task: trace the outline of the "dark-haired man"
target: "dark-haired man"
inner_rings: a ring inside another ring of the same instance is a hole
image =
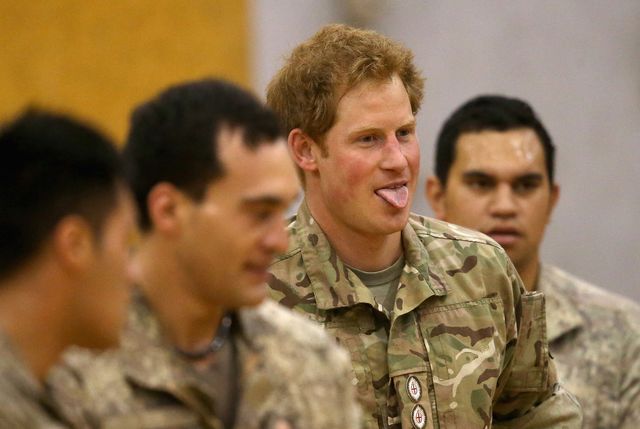
[[[555,150],[551,137],[531,107],[525,102],[515,98],[488,95],[474,98],[460,106],[445,122],[437,140],[435,174],[427,181],[427,196],[438,218],[478,230],[492,237],[506,250],[528,290],[542,292],[546,295],[548,335],[551,351],[564,384],[579,400],[583,408],[585,428],[636,428],[640,420],[640,308],[630,301],[596,287],[554,266],[540,263],[540,248],[544,233],[559,196],[559,188],[554,179],[554,164]]]
[[[92,359],[79,353],[68,357],[69,372],[58,379],[60,392],[70,394],[78,384],[87,391],[75,413],[89,416],[108,427],[291,428],[357,428],[358,416],[347,357],[320,329],[265,298],[267,269],[274,255],[287,249],[284,214],[299,192],[299,184],[275,115],[248,92],[220,80],[205,80],[176,85],[135,109],[124,153],[131,183],[141,215],[142,241],[134,257],[132,275],[137,289],[118,358]]]
[[[350,351],[354,379],[365,414],[364,428],[396,428],[579,427],[578,404],[556,383],[555,370],[547,355],[542,294],[525,295],[520,280],[506,255],[495,242],[475,232],[409,213],[420,165],[415,116],[422,101],[423,80],[408,49],[377,33],[339,25],[329,25],[295,48],[268,88],[267,101],[285,121],[289,146],[305,184],[305,199],[290,227],[290,248],[270,267],[272,297],[318,322]]]
[[[75,423],[64,418],[47,393],[47,381],[50,370],[64,350],[71,345],[100,349],[117,345],[120,330],[124,322],[129,289],[125,278],[129,239],[134,226],[134,212],[130,194],[126,188],[117,150],[107,139],[91,128],[65,116],[34,110],[23,114],[0,129],[0,271],[0,428],[22,428],[61,427]]]

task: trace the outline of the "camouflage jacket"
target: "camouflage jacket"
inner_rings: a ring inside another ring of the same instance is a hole
[[[289,226],[290,249],[272,265],[269,283],[272,297],[282,304],[295,309],[320,324],[351,353],[353,377],[364,412],[364,428],[464,428],[511,427],[515,428],[580,427],[580,411],[575,399],[556,383],[555,368],[549,359],[545,334],[544,300],[542,294],[524,295],[521,281],[503,250],[486,236],[459,227],[413,215],[402,233],[405,263],[397,291],[394,311],[390,314],[376,301],[371,293],[337,256],[304,202]]]
[[[68,426],[60,419],[50,401],[46,391],[16,355],[7,338],[0,333],[0,428],[56,429]]]
[[[213,398],[215,386],[194,369],[191,363],[177,354],[163,339],[158,321],[143,300],[137,300],[130,313],[129,325],[123,337],[121,351],[95,358],[79,350],[66,354],[64,366],[53,376],[56,396],[74,405],[65,409],[65,414],[77,419],[84,417],[86,427],[115,428],[209,428],[222,429],[222,423],[216,416]],[[242,310],[237,314],[241,327],[236,343],[238,348],[240,400],[236,407],[235,429],[269,429],[280,419],[287,421],[292,429],[357,428],[359,421],[359,409],[348,376],[350,368],[348,357],[324,332],[303,319],[271,302],[267,302],[257,308]],[[70,395],[75,395],[75,400],[68,401]],[[336,413],[327,413],[328,408]]]
[[[564,385],[577,397],[582,406],[584,417],[584,428],[590,429],[603,428],[637,428],[640,424],[640,306],[631,301],[593,286],[553,266],[542,265],[537,288],[546,294],[548,311],[547,318],[549,339],[551,352]]]

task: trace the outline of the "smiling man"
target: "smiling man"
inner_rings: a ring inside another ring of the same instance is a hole
[[[57,378],[60,395],[71,394],[76,387],[88,391],[75,411],[107,427],[247,429],[357,428],[358,410],[348,375],[349,359],[318,327],[272,302],[267,300],[266,271],[275,254],[286,250],[287,240],[283,215],[299,193],[298,181],[275,115],[250,94],[232,84],[214,79],[176,85],[139,107],[133,114],[130,132],[124,153],[140,214],[142,240],[133,260],[132,274],[136,289],[122,348],[116,358],[92,359],[80,353],[67,357],[68,371]]]
[[[634,303],[596,287],[554,266],[540,263],[540,249],[544,234],[559,196],[559,188],[554,179],[554,161],[555,149],[550,136],[530,106],[522,100],[500,96],[480,96],[469,101],[457,109],[444,124],[437,141],[435,175],[427,179],[427,196],[438,218],[478,230],[492,237],[507,251],[528,290],[544,292],[547,298],[547,319],[550,347],[563,382],[577,397],[583,407],[585,428],[635,428],[640,421],[640,333],[639,322],[640,308]]]
[[[267,101],[285,121],[289,147],[304,183],[305,198],[289,227],[289,250],[272,265],[269,283],[274,298],[320,324],[350,352],[353,370],[352,379],[365,412],[363,428],[395,428],[580,427],[579,406],[556,382],[555,369],[547,353],[542,295],[527,295],[508,257],[496,243],[481,234],[410,213],[420,162],[415,116],[422,101],[423,82],[409,50],[377,33],[331,24],[295,49],[268,87]]]

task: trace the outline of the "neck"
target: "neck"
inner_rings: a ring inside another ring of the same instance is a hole
[[[24,363],[38,381],[43,382],[49,370],[56,362],[65,348],[71,345],[72,341],[67,338],[72,326],[65,320],[65,306],[64,285],[60,283],[58,273],[51,271],[46,270],[21,274],[0,285],[0,328],[9,338],[13,346]]]
[[[154,313],[159,320],[164,334],[173,345],[181,350],[188,351],[201,350],[209,345],[215,335],[224,314],[224,309],[220,306],[205,302],[195,294],[193,280],[182,266],[171,245],[165,242],[162,237],[148,237],[140,247],[134,259],[132,275],[136,284],[141,288]]]
[[[309,209],[312,215],[323,231],[336,253],[344,263],[354,268],[364,271],[380,271],[392,265],[403,254],[401,230],[390,234],[368,234],[364,232],[356,231],[344,225],[331,221],[330,216],[323,216],[323,211],[315,209],[312,201],[308,201]]]
[[[532,262],[516,266],[517,271],[520,276],[527,291],[536,291],[537,282],[540,266],[539,259],[538,261],[537,257],[532,259]]]

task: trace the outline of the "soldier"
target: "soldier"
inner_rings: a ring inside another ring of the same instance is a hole
[[[492,240],[475,232],[409,213],[420,165],[415,116],[422,100],[423,80],[413,64],[411,51],[379,34],[342,25],[329,25],[296,48],[268,87],[267,101],[285,121],[289,147],[304,180],[305,199],[289,226],[289,250],[271,266],[270,286],[275,300],[304,314],[328,330],[351,354],[353,377],[365,415],[365,428],[396,428],[579,427],[580,413],[577,403],[556,382],[555,369],[546,349],[543,294],[525,294],[516,272],[501,248]]]
[[[577,397],[583,408],[585,428],[635,428],[640,422],[640,334],[637,316],[640,310],[636,304],[587,283],[553,266],[540,263],[540,247],[545,230],[558,199],[559,188],[554,179],[554,145],[547,131],[531,107],[522,100],[500,96],[480,96],[469,101],[457,109],[444,124],[437,140],[435,174],[427,179],[427,196],[438,218],[478,230],[492,237],[506,250],[522,279],[527,290],[543,292],[546,296],[548,333],[551,351],[563,382]]]
[[[74,422],[65,420],[53,404],[47,392],[48,374],[64,349],[71,345],[98,348],[115,346],[124,321],[129,293],[125,277],[128,240],[134,227],[134,209],[129,192],[126,188],[117,150],[107,139],[92,129],[68,117],[32,109],[4,126],[0,133],[0,288],[0,428],[18,428],[63,427]]]
[[[248,93],[231,84],[213,79],[176,85],[136,109],[124,153],[140,215],[142,239],[133,260],[132,274],[136,288],[121,351],[114,357],[95,359],[79,352],[67,357],[67,371],[59,374],[56,385],[62,395],[71,395],[80,386],[85,390],[68,413],[88,416],[88,426],[98,422],[105,427],[294,428],[356,428],[359,420],[353,388],[350,383],[348,356],[318,327],[270,301],[265,302],[267,268],[275,253],[286,250],[287,238],[284,228],[284,213],[299,192],[299,184],[275,115]]]

